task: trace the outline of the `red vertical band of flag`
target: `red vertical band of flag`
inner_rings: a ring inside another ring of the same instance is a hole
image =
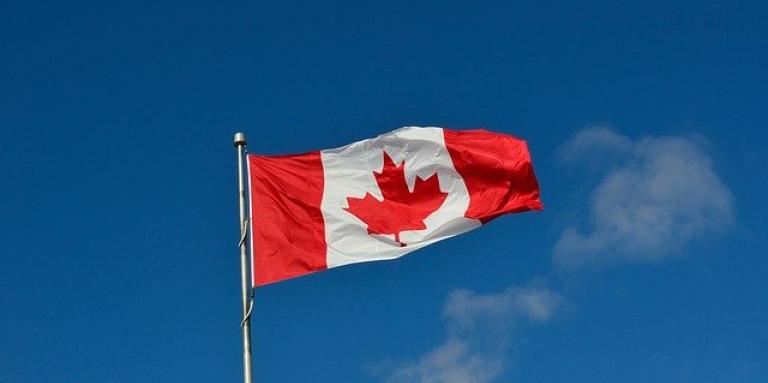
[[[470,204],[464,216],[486,223],[503,214],[532,210],[541,210],[540,189],[534,173],[529,151],[525,141],[509,135],[492,132],[483,129],[458,131],[443,129],[446,147],[456,170],[462,177],[467,187],[470,198]]]
[[[324,186],[323,167],[319,151],[303,154],[271,157],[252,155],[248,155],[251,213],[252,220],[258,220],[257,224],[251,221],[253,284],[257,286],[326,268],[326,247],[325,232],[321,205]]]

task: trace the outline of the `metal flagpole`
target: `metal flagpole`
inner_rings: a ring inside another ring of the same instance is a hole
[[[244,383],[252,383],[252,361],[250,329],[250,317],[253,302],[249,302],[249,288],[248,265],[246,241],[248,225],[248,221],[246,209],[244,174],[244,167],[246,140],[244,133],[239,132],[234,134],[234,144],[237,150],[238,168],[240,228],[241,232],[239,245],[240,249],[240,256],[241,278],[242,306],[243,318],[241,323],[243,344],[243,357],[244,379]]]

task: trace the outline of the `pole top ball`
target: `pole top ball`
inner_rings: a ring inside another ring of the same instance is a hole
[[[241,145],[245,145],[246,143],[246,141],[245,134],[241,132],[238,132],[234,134],[234,145],[236,146]]]

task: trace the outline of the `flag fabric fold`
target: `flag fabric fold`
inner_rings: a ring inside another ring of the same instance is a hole
[[[248,155],[252,280],[255,287],[325,269],[354,263],[397,258],[432,243],[476,228],[503,214],[542,209],[539,186],[534,173],[527,145],[523,140],[508,135],[482,130],[459,131],[440,128],[405,127],[389,133],[338,148],[293,155],[273,156]]]

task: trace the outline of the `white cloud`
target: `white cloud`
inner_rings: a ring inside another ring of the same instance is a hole
[[[607,159],[622,157],[633,150],[634,143],[628,138],[618,134],[612,130],[607,128],[592,128],[580,132],[561,148],[560,153],[565,160],[570,161],[580,161],[585,160],[598,164],[606,162]]]
[[[468,290],[456,290],[449,297],[444,307],[443,316],[446,327],[446,338],[444,342],[423,355],[418,361],[402,364],[388,372],[386,381],[392,383],[406,382],[437,383],[482,383],[491,382],[501,374],[505,367],[505,356],[515,325],[522,321],[545,321],[551,316],[561,300],[560,296],[545,288],[518,288],[514,287],[495,294],[481,295]]]
[[[583,130],[563,147],[562,154],[566,160],[594,164],[601,159],[611,167],[593,191],[589,204],[587,223],[581,228],[569,227],[564,230],[554,248],[554,263],[562,267],[568,267],[617,261],[652,261],[680,253],[683,247],[695,239],[718,233],[732,225],[734,218],[733,197],[713,169],[712,162],[701,137],[650,137],[635,141],[604,128]]]

